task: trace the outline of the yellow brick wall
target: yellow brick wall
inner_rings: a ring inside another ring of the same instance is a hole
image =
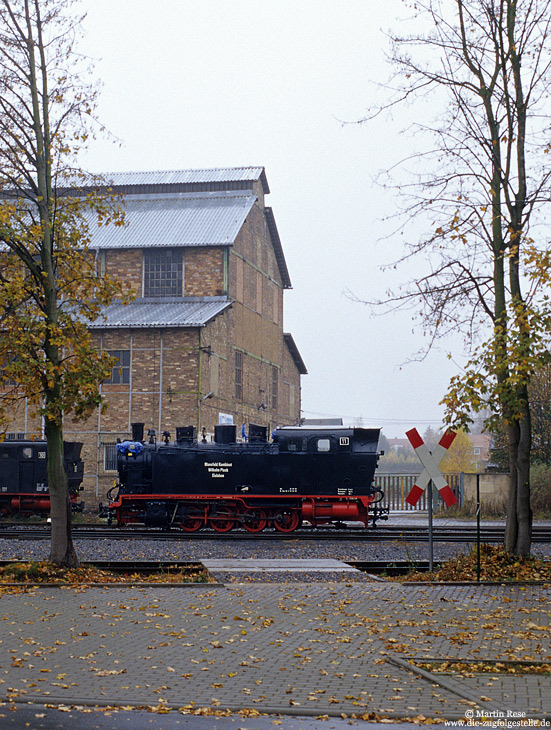
[[[130,329],[95,331],[93,335],[96,346],[105,350],[131,350],[131,384],[102,384],[102,392],[107,404],[105,411],[96,413],[85,422],[65,421],[65,440],[82,440],[85,465],[84,498],[90,510],[106,498],[106,492],[113,484],[117,473],[103,469],[105,445],[131,437],[131,422],[143,422],[146,430],[154,428],[159,439],[163,430],[170,431],[174,439],[176,426],[194,425],[212,435],[220,413],[232,415],[239,435],[242,423],[257,423],[270,427],[296,423],[300,415],[300,377],[282,337],[283,290],[281,278],[265,221],[262,192],[257,190],[261,200],[254,205],[232,248],[185,249],[184,258],[184,292],[186,296],[219,296],[227,293],[233,301],[232,307],[202,328]],[[106,271],[125,277],[140,297],[142,292],[142,252],[135,250],[109,250],[103,255]],[[23,401],[15,413],[10,430],[40,436],[40,419],[32,419]],[[235,351],[243,355],[243,398],[235,398]],[[273,366],[278,368],[278,404],[274,413],[271,408]],[[200,398],[212,391],[214,396],[201,402]],[[258,407],[263,403],[267,405],[266,411]]]

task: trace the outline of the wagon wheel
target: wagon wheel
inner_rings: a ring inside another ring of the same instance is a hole
[[[248,509],[243,516],[243,527],[250,532],[261,532],[267,525],[267,516],[265,511],[261,509]]]
[[[275,514],[274,521],[274,527],[281,532],[293,532],[300,524],[300,518],[297,511],[290,509],[281,509]]]
[[[227,508],[222,509],[211,512],[208,521],[208,525],[216,531],[222,533],[230,531],[235,526],[235,515],[232,509]]]

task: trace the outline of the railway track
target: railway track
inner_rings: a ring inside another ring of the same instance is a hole
[[[260,533],[252,533],[244,531],[235,531],[220,533],[207,529],[194,533],[187,533],[177,529],[155,529],[140,527],[115,528],[105,525],[73,526],[73,538],[92,540],[104,539],[113,540],[177,540],[254,541],[264,540],[271,541],[325,541],[330,540],[376,542],[426,542],[428,538],[428,527],[407,525],[387,525],[368,530],[324,528],[311,529],[303,528],[291,533],[283,533],[275,531],[264,531]],[[0,539],[37,540],[45,540],[50,538],[50,526],[46,524],[23,525],[13,524],[0,525]],[[457,527],[437,526],[433,527],[433,540],[439,542],[471,543],[476,541],[477,532],[475,525],[462,525]],[[504,540],[504,527],[500,525],[484,525],[480,530],[481,541],[488,543],[498,543]],[[551,543],[551,526],[543,525],[535,525],[533,531],[533,543]]]

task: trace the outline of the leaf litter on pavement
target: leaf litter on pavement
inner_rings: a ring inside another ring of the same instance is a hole
[[[542,673],[551,663],[551,634],[547,597],[541,593],[529,602],[519,603],[506,592],[498,598],[486,593],[474,602],[465,594],[464,602],[447,599],[445,591],[428,586],[408,586],[388,591],[388,584],[360,585],[328,585],[324,592],[296,591],[294,585],[278,585],[271,597],[258,590],[248,594],[246,587],[233,586],[222,605],[207,585],[180,608],[187,617],[184,625],[161,599],[141,598],[142,589],[123,600],[110,601],[102,608],[82,603],[82,618],[92,622],[68,638],[74,643],[94,634],[98,641],[78,655],[95,677],[125,676],[124,683],[130,685],[133,668],[117,661],[106,640],[126,627],[123,636],[141,625],[148,633],[147,652],[140,658],[159,674],[163,668],[167,676],[152,690],[160,700],[145,707],[151,712],[169,712],[170,683],[203,676],[213,695],[210,707],[200,700],[181,705],[180,713],[223,715],[227,712],[219,691],[243,693],[242,704],[263,702],[270,689],[260,671],[270,652],[277,651],[279,664],[270,668],[275,675],[303,668],[312,673],[307,693],[290,682],[286,692],[288,705],[294,708],[311,707],[319,699],[336,711],[352,703],[357,709],[347,716],[371,720],[384,718],[386,711],[375,705],[366,687],[380,676],[389,677],[386,660],[395,655],[435,673],[442,671],[467,675],[500,670],[512,674],[529,666],[540,666]],[[491,571],[492,580],[547,579],[547,566],[536,560],[505,560],[496,548],[483,548],[484,571]],[[63,572],[49,564],[30,564],[23,572],[31,582],[56,578],[64,584],[73,582],[77,592],[87,584],[112,582],[112,574],[88,567]],[[23,670],[34,661],[52,662],[57,646],[40,647],[18,628],[13,634],[9,624],[3,623],[9,634],[25,645],[12,653],[12,666]],[[187,651],[186,666],[176,664],[159,667],[154,650],[171,645],[178,646],[182,661]],[[472,579],[473,555],[449,570],[447,581]],[[459,655],[447,660],[443,650],[440,663],[429,660],[434,641]],[[345,678],[359,691],[338,694],[332,684]],[[33,687],[33,683],[22,679],[8,698],[13,700]],[[64,672],[43,676],[54,686],[69,684]],[[345,671],[349,661],[358,663],[360,673],[351,675]],[[399,680],[388,679],[396,683],[396,691],[388,702],[402,698]],[[115,576],[115,582],[137,582],[137,576]],[[412,712],[409,719],[424,725],[428,719]],[[13,570],[1,574],[0,581],[14,581]],[[104,621],[103,635],[95,628],[95,621]],[[51,671],[45,663],[39,672]],[[50,618],[45,615],[36,619],[42,622]],[[162,582],[167,582],[167,573],[162,573]],[[226,663],[236,653],[235,663]],[[14,615],[13,625],[21,626]],[[250,709],[251,717],[260,710]]]

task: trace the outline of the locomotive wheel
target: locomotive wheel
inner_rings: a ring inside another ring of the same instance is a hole
[[[190,516],[185,519],[181,521],[178,525],[183,531],[188,532],[194,532],[200,529],[204,524],[204,519],[200,517],[195,518]]]
[[[280,509],[275,515],[273,523],[276,529],[282,532],[291,532],[298,528],[300,524],[300,518],[298,512],[290,509]]]
[[[263,530],[267,525],[267,516],[265,511],[261,509],[248,509],[243,516],[243,526],[247,531],[255,533]]]
[[[230,531],[235,526],[235,517],[233,511],[227,508],[212,512],[208,520],[208,525],[216,531],[222,533]]]
[[[205,518],[204,509],[197,507],[190,507],[189,505],[181,504],[178,507],[173,520],[173,524],[186,532],[195,532],[205,525]]]

